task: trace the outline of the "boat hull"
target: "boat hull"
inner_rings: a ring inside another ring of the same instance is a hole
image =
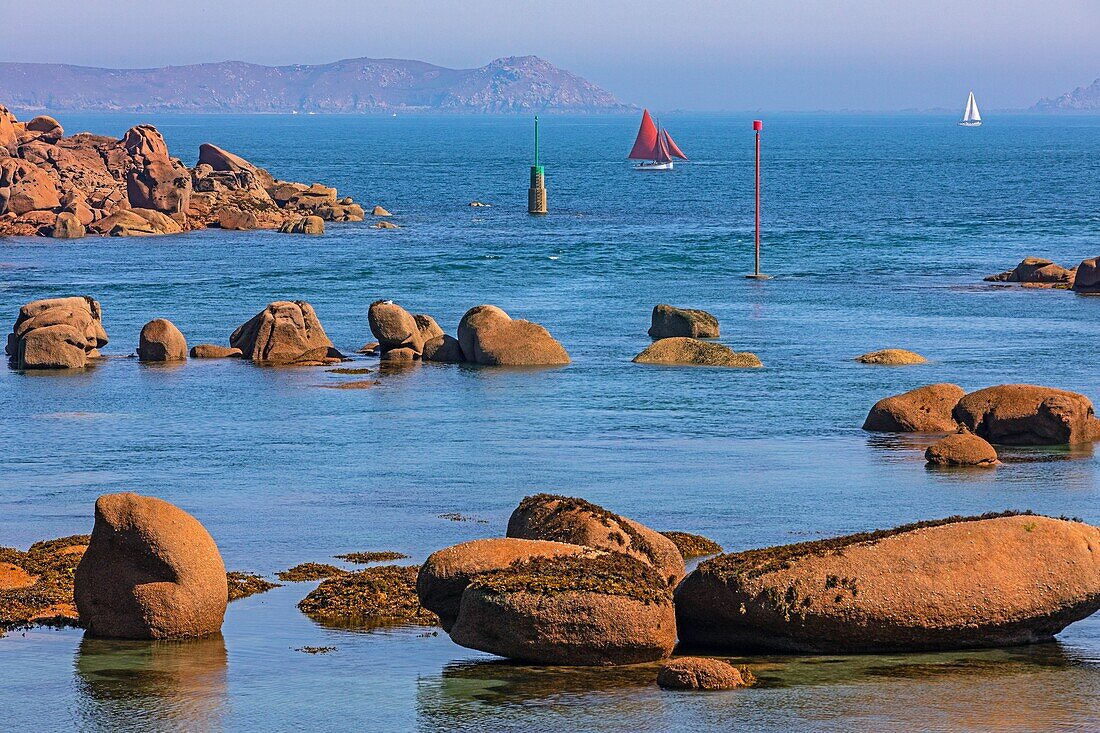
[[[655,171],[660,170],[673,170],[673,162],[669,161],[670,162],[645,162],[634,165],[635,170]]]
[[[980,127],[982,123],[979,121],[961,121],[957,123],[958,126],[969,127]]]

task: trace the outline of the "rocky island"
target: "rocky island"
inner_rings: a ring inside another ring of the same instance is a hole
[[[349,197],[339,198],[336,189],[318,183],[306,184],[279,180],[266,170],[212,144],[201,144],[197,163],[192,168],[170,155],[162,134],[152,125],[136,125],[119,139],[83,132],[67,137],[59,121],[44,114],[22,123],[6,108],[0,105],[0,236],[49,236],[57,238],[78,238],[90,234],[117,236],[141,236],[176,233],[211,227],[227,229],[276,229],[290,233],[321,234],[326,221],[362,221],[366,212]]]

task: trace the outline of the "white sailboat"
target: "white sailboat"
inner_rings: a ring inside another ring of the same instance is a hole
[[[981,117],[976,102],[973,91],[971,91],[967,101],[962,121],[958,122],[958,126],[976,127],[982,125]]]

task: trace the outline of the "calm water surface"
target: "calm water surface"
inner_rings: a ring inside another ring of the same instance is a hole
[[[539,490],[581,495],[656,527],[701,532],[733,550],[862,530],[953,514],[1024,508],[1100,523],[1098,463],[1090,449],[1056,454],[1016,451],[995,472],[931,472],[922,465],[925,439],[872,436],[859,429],[868,407],[882,396],[940,380],[972,388],[1020,380],[1074,389],[1100,400],[1100,298],[992,287],[979,280],[1036,253],[1069,265],[1100,253],[1100,118],[1001,117],[974,131],[929,116],[778,116],[765,120],[765,284],[743,279],[752,266],[752,117],[669,116],[664,120],[693,161],[667,174],[635,174],[622,159],[637,127],[635,118],[549,118],[542,128],[552,216],[533,220],[524,213],[530,122],[511,118],[394,118],[65,115],[65,128],[117,135],[139,120],[158,124],[176,155],[193,164],[199,142],[213,141],[291,180],[326,182],[365,204],[387,206],[402,230],[333,223],[323,239],[216,230],[154,239],[0,240],[0,318],[35,298],[87,293],[101,301],[110,342],[105,363],[80,375],[0,374],[0,545],[26,547],[33,541],[90,530],[93,499],[103,492],[129,490],[160,496],[194,513],[215,536],[229,567],[265,573],[355,550],[394,549],[420,560],[440,546],[501,533],[518,499]],[[230,606],[222,640],[150,645],[83,640],[78,630],[36,630],[0,639],[2,727],[29,730],[361,729],[368,730],[1094,730],[1100,727],[1100,617],[1071,626],[1056,643],[1023,649],[926,655],[744,658],[764,684],[731,694],[677,695],[657,690],[650,666],[596,672],[509,666],[420,628],[368,633],[322,628],[294,609],[312,584],[292,584]],[[156,368],[130,360],[142,324],[155,317],[171,318],[193,343],[218,342],[273,299],[308,299],[338,347],[350,353],[369,339],[367,305],[382,296],[434,316],[452,335],[464,310],[485,301],[547,326],[574,357],[565,369],[519,371],[431,365],[386,375],[367,391],[324,389],[349,378],[314,368],[264,370],[230,359]],[[720,317],[724,344],[760,355],[761,371],[659,368],[629,363],[647,343],[648,312],[656,302],[706,308]],[[851,357],[883,346],[916,349],[933,362],[897,370],[857,365]],[[337,647],[323,656],[294,651],[306,645]],[[451,511],[475,520],[457,523],[438,516]]]

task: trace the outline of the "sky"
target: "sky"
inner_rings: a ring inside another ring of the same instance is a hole
[[[1100,77],[1100,0],[663,0],[383,0],[82,0],[0,1],[0,60],[114,67],[143,67],[235,60],[266,64],[321,63],[352,57],[411,58],[451,67],[474,68],[500,56],[536,54],[605,88],[624,101],[663,110],[894,110],[962,107],[971,88],[985,109],[1023,108],[1046,96],[1056,96]]]

